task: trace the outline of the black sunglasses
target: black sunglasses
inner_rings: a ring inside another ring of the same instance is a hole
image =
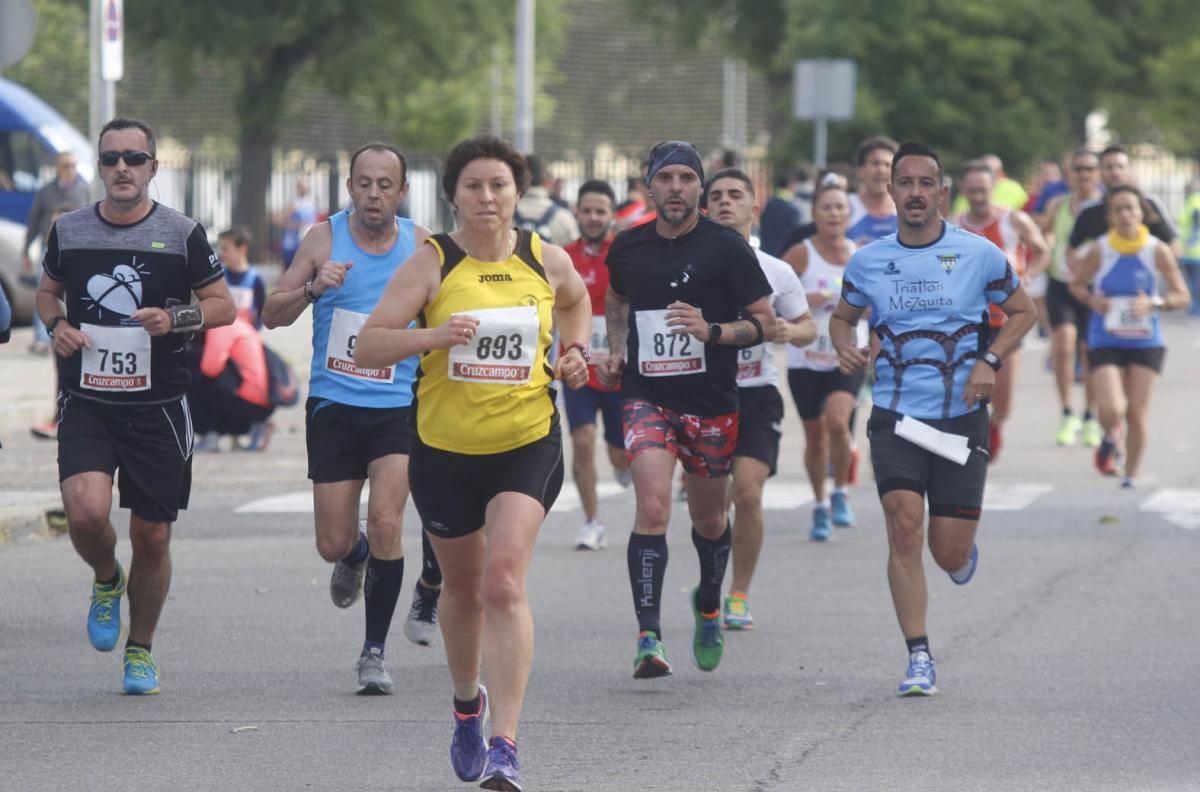
[[[102,166],[111,167],[116,166],[122,158],[128,166],[135,167],[141,166],[153,159],[152,155],[144,151],[128,150],[123,151],[105,151],[100,153],[99,157],[99,161]]]

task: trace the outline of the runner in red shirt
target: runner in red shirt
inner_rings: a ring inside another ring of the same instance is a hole
[[[611,389],[602,386],[596,374],[595,363],[609,354],[605,316],[605,298],[609,285],[609,271],[605,261],[612,239],[615,199],[614,191],[607,182],[592,179],[581,186],[578,193],[576,215],[582,237],[565,248],[588,289],[593,311],[591,342],[592,363],[589,367],[588,385],[576,391],[564,389],[563,395],[572,444],[572,472],[586,519],[575,542],[578,549],[600,549],[606,545],[605,529],[599,520],[595,456],[597,411],[603,414],[605,447],[617,482],[627,488],[632,480],[624,448],[619,388]]]
[[[1049,261],[1049,248],[1040,230],[1024,211],[994,205],[992,198],[994,176],[992,171],[983,161],[973,161],[965,167],[960,180],[961,191],[970,208],[952,221],[962,228],[991,240],[1004,253],[1026,286],[1047,268]],[[1002,425],[1011,413],[1019,348],[1013,350],[1003,367],[997,371],[995,385],[991,396],[990,437],[990,463],[997,461],[1002,441]],[[989,305],[989,323],[993,337],[1008,318],[996,305]]]

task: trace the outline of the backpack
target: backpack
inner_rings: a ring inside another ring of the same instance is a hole
[[[293,371],[290,365],[272,349],[264,343],[263,348],[266,361],[268,376],[268,397],[273,407],[285,407],[294,406],[299,401],[300,389]]]
[[[545,213],[536,221],[523,217],[518,210],[514,215],[514,221],[517,227],[524,230],[535,232],[546,242],[553,242],[552,231],[550,227],[550,223],[554,216],[562,208],[551,202]]]

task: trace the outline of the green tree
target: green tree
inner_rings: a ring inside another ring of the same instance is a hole
[[[232,77],[236,88],[231,98],[240,154],[240,176],[235,202],[235,214],[260,233],[265,227],[264,199],[271,172],[271,155],[286,117],[288,92],[301,76],[314,86],[345,99],[347,107],[374,114],[394,129],[403,146],[434,151],[478,129],[487,105],[488,75],[496,42],[508,43],[512,35],[511,4],[480,0],[441,0],[437,3],[366,0],[345,4],[311,0],[293,0],[283,4],[266,0],[126,0],[126,17],[135,49],[162,63],[184,89],[203,69],[216,64]]]
[[[4,76],[25,86],[51,104],[79,129],[87,131],[88,123],[88,83],[89,75],[87,26],[88,10],[85,0],[34,0],[33,4],[37,18],[37,30],[33,46],[20,62],[4,70]]]
[[[772,147],[776,160],[787,161],[810,151],[810,126],[789,121],[790,65],[798,57],[849,57],[858,61],[857,119],[831,126],[830,159],[847,159],[862,136],[882,131],[898,138],[916,138],[940,147],[952,164],[989,150],[1000,154],[1014,171],[1038,157],[1053,155],[1082,137],[1085,117],[1093,110],[1105,106],[1119,131],[1146,130],[1145,118],[1168,121],[1168,114],[1156,111],[1171,63],[1182,64],[1189,35],[1200,21],[1200,5],[1191,0],[1054,0],[909,0],[900,7],[892,0],[660,0],[653,12],[656,23],[692,46],[714,31],[728,53],[740,56],[766,78],[773,98]],[[632,12],[644,14],[635,0],[625,0]]]

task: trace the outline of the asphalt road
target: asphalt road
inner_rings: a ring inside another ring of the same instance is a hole
[[[580,518],[567,496],[544,526],[529,581],[537,628],[537,653],[521,728],[520,753],[527,790],[959,790],[1168,791],[1200,789],[1200,616],[1200,433],[1193,418],[1200,385],[1195,325],[1172,325],[1166,376],[1156,394],[1147,473],[1131,493],[1093,471],[1087,449],[1053,447],[1054,405],[1036,344],[1025,354],[1016,420],[992,475],[980,539],[981,569],[969,587],[954,587],[930,562],[930,629],[941,694],[925,701],[894,698],[906,658],[886,587],[881,513],[869,479],[854,492],[860,522],[825,546],[808,543],[808,492],[799,463],[803,439],[790,415],[782,476],[768,487],[767,545],[750,598],[758,629],[728,636],[725,660],[714,674],[699,673],[688,661],[691,620],[685,597],[698,572],[683,512],[674,517],[664,611],[665,641],[677,674],[666,680],[639,682],[630,678],[636,633],[624,554],[633,496],[610,485],[601,506],[614,541],[604,552],[576,552],[571,543]],[[175,580],[155,644],[164,693],[144,699],[119,696],[120,656],[95,653],[84,637],[89,575],[65,538],[25,538],[0,547],[0,790],[142,789],[147,790],[466,790],[449,768],[450,692],[441,647],[413,647],[399,633],[420,543],[411,507],[405,540],[415,552],[387,654],[398,685],[393,698],[355,697],[354,666],[362,636],[362,605],[340,612],[328,601],[328,568],[314,550],[298,410],[280,415],[281,430],[266,454],[209,454],[197,460],[193,506],[175,527]],[[8,493],[54,490],[53,444],[6,436],[0,471]]]

